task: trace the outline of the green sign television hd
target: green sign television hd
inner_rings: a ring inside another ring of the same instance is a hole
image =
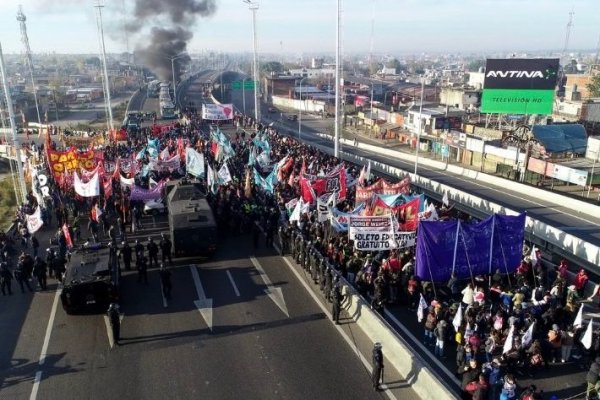
[[[486,68],[482,97],[481,112],[488,113],[521,114],[539,114],[546,115],[552,113],[559,63],[559,59],[487,59]]]

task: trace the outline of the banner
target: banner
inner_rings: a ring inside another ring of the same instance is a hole
[[[332,193],[337,192],[338,199],[343,200],[346,198],[346,172],[343,168],[338,171],[332,175],[327,176],[322,178],[318,178],[311,186],[317,196],[320,196],[326,193]]]
[[[202,104],[202,118],[208,120],[228,120],[233,119],[233,108],[232,104]]]
[[[224,163],[218,172],[219,184],[223,185],[227,184],[232,181],[231,175],[226,163]]]
[[[374,232],[367,232],[365,233],[357,233],[354,240],[354,248],[363,251],[382,251],[392,249],[400,249],[414,246],[416,242],[416,232],[397,232],[392,234],[388,233]]]
[[[97,167],[94,157],[94,150],[89,150],[80,154],[74,147],[66,151],[56,151],[49,148],[48,147],[47,152],[49,167],[56,179],[58,179],[65,174],[71,176],[74,171],[77,171],[81,168],[88,170],[92,170]]]
[[[525,225],[525,214],[514,216],[496,214],[477,224],[468,224],[457,221],[437,222],[421,221],[417,240],[416,267],[417,276],[424,280],[432,280],[436,282],[446,282],[454,269],[458,279],[468,278],[472,275],[487,274],[498,268],[504,273],[510,273],[515,271],[521,260]]]
[[[391,216],[376,217],[370,216],[361,216],[351,215],[348,222],[349,230],[349,239],[354,240],[356,233],[368,233],[373,232],[393,234],[394,227],[393,226],[393,222]]]
[[[153,170],[158,171],[167,171],[171,172],[178,169],[180,166],[180,158],[177,154],[167,160],[162,161],[158,161],[154,163],[151,163],[152,167]]]
[[[559,59],[522,59],[513,58],[509,59],[487,59],[481,106],[481,111],[485,113],[529,114],[539,114],[546,115],[552,113],[559,66]]]
[[[41,216],[41,209],[39,205],[35,210],[33,214],[30,215],[26,215],[26,218],[27,228],[30,234],[34,234],[36,232],[43,226],[43,222]]]
[[[357,185],[356,189],[356,193],[355,202],[357,204],[363,203],[371,199],[373,195],[381,193],[383,185],[383,178],[371,185],[366,187]]]
[[[416,231],[419,222],[419,218],[418,216],[420,208],[420,197],[417,197],[412,200],[406,203],[394,208],[394,212],[397,214],[399,225],[401,230],[408,231]]]
[[[410,176],[408,176],[398,182],[393,184],[386,182],[384,179],[382,185],[382,190],[381,194],[388,195],[406,194],[410,193],[410,185],[411,181]]]
[[[162,180],[152,189],[145,189],[138,186],[134,185],[131,191],[130,200],[142,200],[142,201],[158,199],[162,197],[162,190],[166,184],[166,180]]]
[[[205,172],[204,159],[204,155],[201,153],[199,153],[191,147],[187,147],[185,156],[186,158],[186,170],[188,174],[198,177],[204,177]]]
[[[111,196],[113,192],[112,183],[112,176],[108,176],[108,177],[103,178],[103,187],[105,199],[107,199]]]
[[[79,176],[75,170],[74,173],[74,180],[73,185],[76,193],[83,197],[94,197],[100,195],[99,184],[99,175],[97,171],[90,180],[86,183],[82,182]]]

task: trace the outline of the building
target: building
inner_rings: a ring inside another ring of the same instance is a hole
[[[481,90],[469,89],[462,87],[445,86],[441,88],[440,97],[440,103],[444,105],[449,105],[461,110],[468,110],[479,107],[481,96]]]
[[[296,77],[317,78],[335,78],[335,69],[327,68],[300,68],[298,69],[290,69],[289,74]]]

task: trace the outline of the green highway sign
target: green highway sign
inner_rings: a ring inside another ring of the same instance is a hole
[[[232,90],[242,90],[242,83],[243,85],[243,89],[255,90],[255,81],[251,80],[246,80],[244,81],[232,81],[231,86]]]

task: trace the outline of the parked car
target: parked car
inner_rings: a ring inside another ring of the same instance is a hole
[[[143,213],[149,215],[156,215],[167,212],[167,208],[164,200],[161,198],[162,199],[153,200],[149,200],[145,202],[143,210]]]
[[[287,115],[287,119],[290,121],[297,121],[298,117],[298,116],[294,114],[289,114],[291,115]]]
[[[268,110],[269,113],[275,113],[278,111],[273,107],[269,107]]]

